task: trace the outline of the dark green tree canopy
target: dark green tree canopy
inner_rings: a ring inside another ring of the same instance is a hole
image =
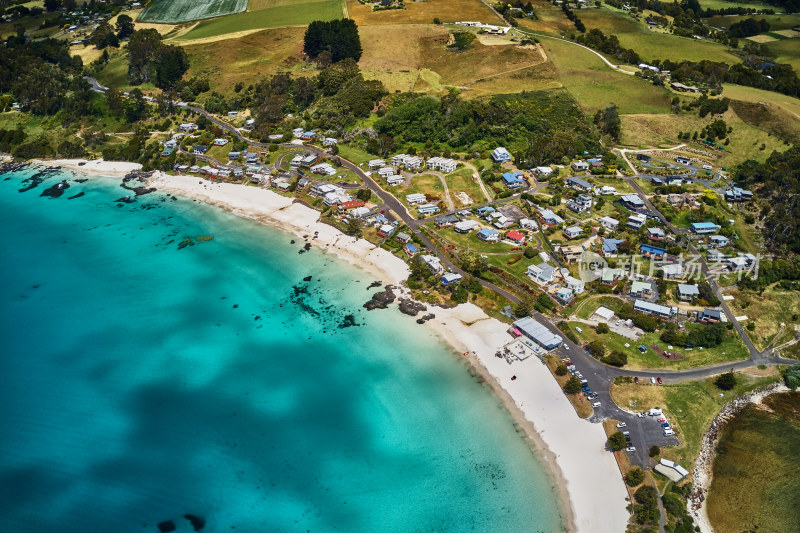
[[[304,51],[311,59],[315,58],[324,51],[328,51],[334,63],[350,57],[358,62],[362,54],[362,49],[357,26],[350,18],[330,21],[314,21],[308,26],[304,38]]]

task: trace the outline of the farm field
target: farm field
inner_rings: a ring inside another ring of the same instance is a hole
[[[778,40],[768,44],[767,48],[775,54],[775,62],[779,64],[790,64],[796,71],[800,70],[800,38],[792,38],[788,39]]]
[[[731,84],[723,84],[723,95],[733,100],[764,105],[771,108],[773,106],[782,110],[787,116],[787,120],[793,121],[796,120],[800,125],[800,100],[789,96],[774,92],[754,88]]]
[[[558,34],[562,31],[574,31],[574,24],[566,18],[561,9],[543,0],[538,0],[532,3],[539,20],[521,19],[518,20],[520,28],[551,34]]]
[[[247,6],[247,0],[207,0],[203,2],[198,2],[194,0],[153,0],[138,17],[142,22],[175,24],[243,12]]]
[[[218,42],[183,45],[190,59],[190,70],[186,76],[205,76],[214,81],[214,89],[224,94],[229,93],[237,82],[242,81],[246,86],[265,76],[291,67],[302,58],[302,43],[304,28],[298,27],[290,27],[256,32],[239,38],[226,40],[222,45]]]
[[[796,26],[800,25],[800,14],[777,14],[775,15],[735,15],[716,17],[704,20],[708,25],[719,28],[722,27],[728,28],[735,23],[750,18],[754,18],[758,20],[764,19],[769,23],[771,31],[790,29]]]
[[[207,38],[250,30],[299,25],[306,25],[315,20],[331,20],[342,18],[343,14],[341,0],[320,0],[308,2],[300,2],[289,5],[280,5],[256,11],[239,13],[228,16],[201,22],[191,30],[175,39],[181,41]]]
[[[730,144],[722,151],[703,148],[718,157],[712,164],[729,167],[749,159],[764,160],[775,150],[783,150],[788,148],[779,138],[745,122],[730,108],[723,116],[707,117],[702,119],[695,114],[631,114],[622,116],[622,130],[621,145],[638,148],[657,147],[667,147],[684,142],[677,139],[677,134],[682,131],[699,131],[706,125],[719,118],[725,121],[734,130],[728,136]],[[759,149],[763,143],[764,150]]]
[[[439,18],[442,22],[475,21],[493,24],[500,24],[504,22],[479,0],[429,0],[425,2],[407,2],[404,9],[387,10],[373,12],[371,6],[363,5],[356,0],[347,0],[347,10],[350,18],[354,20],[358,26],[390,24],[432,24],[434,18]]]
[[[569,43],[554,39],[542,38],[541,44],[555,67],[561,82],[585,110],[591,113],[612,103],[616,104],[621,114],[638,113],[669,113],[671,94],[666,89],[657,87],[639,78],[613,71],[595,55],[589,51]]]

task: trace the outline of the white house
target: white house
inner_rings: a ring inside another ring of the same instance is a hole
[[[547,166],[538,166],[540,167],[535,167],[534,171],[537,175],[545,177],[549,177],[553,173],[553,169],[551,167]]]
[[[575,278],[571,276],[567,276],[565,281],[567,288],[571,289],[575,294],[579,294],[585,291],[585,281]]]
[[[392,186],[399,185],[405,182],[405,178],[403,176],[397,175],[394,175],[386,177],[386,181],[388,185]]]
[[[569,239],[573,239],[577,237],[583,233],[582,228],[575,226],[571,226],[563,230],[565,236]]]
[[[590,165],[587,162],[583,161],[578,161],[571,164],[572,168],[577,171],[584,171],[588,170]]]
[[[406,195],[406,199],[407,203],[411,204],[411,205],[423,203],[427,201],[426,195],[422,193],[415,193]]]
[[[452,159],[439,157],[434,157],[427,160],[427,167],[430,169],[438,170],[445,173],[449,173],[454,171],[457,168],[458,162]]]
[[[479,225],[476,221],[472,220],[464,220],[459,222],[454,225],[454,230],[459,233],[466,234],[479,227]]]
[[[389,176],[395,175],[396,173],[394,168],[390,166],[385,166],[378,169],[378,174],[380,177],[385,179]]]
[[[543,263],[538,265],[530,265],[527,270],[527,274],[534,281],[539,284],[547,284],[553,281],[555,273],[555,268],[547,263]]]
[[[426,264],[430,270],[434,273],[438,273],[443,271],[444,269],[440,261],[436,256],[432,255],[422,255],[421,258]]]
[[[421,167],[423,161],[419,157],[406,154],[399,154],[392,157],[391,162],[393,166],[404,166],[408,170],[415,170]]]
[[[644,214],[636,214],[628,217],[627,225],[633,229],[638,229],[643,226],[647,219]]]
[[[439,208],[434,204],[429,203],[427,204],[422,204],[417,207],[418,213],[423,216],[439,212]]]
[[[181,123],[179,127],[181,131],[190,132],[195,130],[198,129],[197,125],[193,123]]]
[[[518,221],[521,228],[529,229],[531,230],[535,230],[539,227],[538,226],[537,222],[534,221],[526,218],[524,218]]]
[[[369,170],[376,170],[386,165],[385,161],[381,159],[375,159],[368,162],[368,166]]]
[[[619,224],[619,221],[615,219],[608,216],[605,216],[599,219],[601,225],[610,230],[616,230]]]
[[[512,160],[511,155],[506,148],[502,147],[497,147],[491,152],[491,156],[494,161],[499,162],[507,162]]]

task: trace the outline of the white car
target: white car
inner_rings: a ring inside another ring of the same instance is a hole
[[[642,418],[644,418],[648,415],[644,412],[642,412],[637,414],[637,417]]]
[[[628,452],[635,452],[636,450],[636,448],[632,446],[630,446],[625,449]]]
[[[622,422],[620,423],[619,423],[615,426],[619,429],[624,428],[628,425],[626,423]]]
[[[675,434],[673,430],[671,429],[665,429],[664,432],[664,436],[671,436]]]
[[[601,406],[601,402],[595,402],[591,404],[593,408],[596,408]]]
[[[569,350],[569,345],[568,347],[565,343],[564,348],[565,350]]]
[[[623,431],[623,433],[622,431],[623,435],[628,436],[630,435],[630,431]]]
[[[651,384],[656,384],[656,379],[653,377],[650,378]]]

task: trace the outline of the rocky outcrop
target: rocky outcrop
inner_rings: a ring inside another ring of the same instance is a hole
[[[367,302],[362,306],[368,310],[379,309],[386,309],[388,305],[394,302],[396,298],[391,285],[387,285],[384,291],[381,291],[374,293],[370,301]]]

